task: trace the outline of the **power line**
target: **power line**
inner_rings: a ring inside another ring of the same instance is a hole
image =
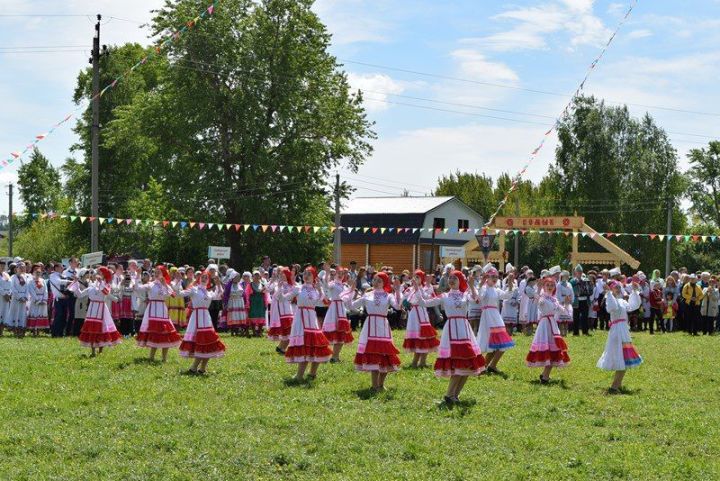
[[[570,94],[521,87],[512,85],[481,81],[458,77],[431,73],[376,64],[343,59],[337,59],[342,62],[393,71],[396,71],[415,75],[448,80],[507,89],[517,90],[540,94],[568,98]],[[645,108],[700,115],[720,117],[720,113],[712,112],[707,112],[645,104],[633,103],[605,99],[606,102],[621,105],[627,105]]]
[[[363,97],[363,100],[367,100],[379,103],[384,103],[428,110],[494,119],[513,122],[547,126],[547,123],[536,122],[528,120],[509,118],[456,110],[439,108],[408,103],[368,97]],[[484,107],[467,104],[457,103],[453,103],[418,97],[408,96],[380,91],[372,91],[379,94],[389,95],[443,104],[462,106],[479,109],[486,109]],[[176,63],[172,65],[177,68],[191,70],[203,73],[210,73],[218,75],[225,73],[205,68],[196,68],[185,65],[179,65]],[[489,110],[493,110],[506,113],[512,113],[518,115],[525,115],[551,119],[555,119],[555,117],[539,114],[497,109],[486,108]],[[187,59],[177,59],[177,60],[205,66],[216,67],[220,65]],[[696,137],[712,139],[716,139],[720,137],[701,134],[691,134]],[[687,134],[665,131],[669,134],[674,135],[689,135]],[[679,140],[678,143],[697,143],[695,142]],[[362,91],[371,92],[370,90],[359,89]],[[236,68],[232,71],[238,71]]]

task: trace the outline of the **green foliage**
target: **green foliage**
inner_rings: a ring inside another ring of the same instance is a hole
[[[493,186],[493,179],[483,174],[471,173],[463,173],[458,171],[442,177],[438,181],[438,185],[433,194],[437,196],[455,196],[481,215],[483,219],[488,219],[493,212],[497,205],[494,199]]]
[[[710,141],[707,148],[697,149],[692,149],[688,155],[690,165],[688,176],[690,184],[689,195],[692,202],[692,212],[700,217],[704,223],[712,223],[716,226],[720,226],[720,141]]]
[[[32,153],[28,162],[22,164],[18,171],[18,184],[20,197],[28,213],[46,213],[57,209],[62,190],[59,171],[51,165],[49,161],[36,147]]]
[[[605,393],[613,374],[594,368],[607,334],[599,332],[592,337],[568,338],[571,366],[554,372],[549,386],[538,385],[539,370],[525,368],[524,360],[531,338],[516,335],[517,347],[507,352],[499,365],[508,377],[486,376],[468,379],[459,406],[450,411],[438,405],[448,381],[436,378],[431,370],[406,369],[387,378],[388,391],[378,395],[369,393],[370,375],[355,373],[351,361],[356,345],[344,348],[343,363],[321,365],[318,379],[310,385],[289,386],[284,383],[295,373],[266,339],[242,339],[222,335],[227,347],[226,358],[210,361],[207,377],[181,375],[190,364],[172,349],[167,364],[144,362],[148,353],[129,340],[90,359],[75,339],[0,339],[3,357],[1,417],[6,420],[0,438],[0,478],[11,480],[86,480],[109,479],[140,480],[422,480],[475,480],[489,473],[496,480],[708,480],[720,478],[718,427],[707,408],[717,403],[717,372],[707,367],[720,363],[716,337],[687,338],[681,334],[635,334],[633,338],[646,363],[628,372],[624,382],[631,393],[612,397]],[[412,355],[402,354],[403,365],[408,365]],[[395,332],[396,345],[400,345],[403,332]]]
[[[14,241],[14,254],[29,259],[46,263],[53,260],[57,261],[65,257],[78,256],[89,251],[89,243],[73,234],[74,230],[69,220],[61,219],[36,219],[27,228],[23,229]]]
[[[140,192],[148,191],[151,178],[163,186],[163,205],[151,203],[158,219],[195,220],[226,224],[327,224],[331,221],[326,183],[329,173],[342,164],[354,172],[371,150],[370,142],[375,136],[363,109],[361,96],[350,92],[347,77],[329,51],[330,35],[311,8],[312,1],[270,0],[260,2],[238,1],[224,3],[213,16],[169,44],[168,60],[150,62],[141,69],[142,76],[116,93],[101,114],[103,126],[101,161],[101,217],[141,217]],[[102,236],[115,249],[137,245],[139,238],[148,252],[178,256],[191,250],[189,260],[204,253],[208,244],[231,245],[234,265],[249,265],[265,253],[277,258],[318,259],[326,256],[328,238],[305,236],[270,236],[230,229],[219,236],[209,231],[155,235],[143,231],[137,238],[129,227]],[[194,0],[169,1],[156,13],[152,27],[157,36],[174,30],[196,15],[204,3]],[[130,45],[116,48],[104,62],[110,78],[140,59],[147,52],[138,46]],[[88,113],[77,126],[82,139],[78,147],[89,160]],[[75,99],[90,96],[88,72],[80,74]],[[87,178],[87,160],[81,165],[66,165],[74,179]],[[73,196],[85,204],[88,196]]]

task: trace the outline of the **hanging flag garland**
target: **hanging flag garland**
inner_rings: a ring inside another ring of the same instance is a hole
[[[53,220],[62,219],[83,224],[97,222],[101,225],[151,226],[165,229],[214,230],[234,230],[238,232],[246,232],[250,231],[270,234],[287,233],[321,234],[325,233],[330,234],[340,230],[350,233],[372,234],[379,236],[389,236],[401,234],[434,233],[462,235],[486,232],[497,235],[518,236],[525,236],[529,234],[570,236],[594,239],[601,237],[608,239],[624,237],[645,238],[651,240],[702,243],[720,241],[720,236],[709,234],[676,234],[640,233],[592,232],[564,230],[538,229],[489,229],[485,227],[479,228],[447,228],[441,229],[410,227],[350,226],[321,226],[265,224],[237,224],[191,221],[136,219],[121,219],[113,217],[102,217],[82,216],[52,213],[33,213],[31,214],[13,214],[17,217],[27,215],[34,219],[42,219]]]
[[[555,120],[553,124],[544,134],[540,142],[537,146],[531,153],[529,158],[520,171],[513,178],[510,186],[494,213],[490,217],[485,225],[489,226],[507,203],[510,195],[514,192],[532,162],[537,156],[544,146],[547,139],[558,127],[562,119],[566,118],[570,113],[575,98],[579,96],[591,74],[603,57],[616,36],[620,29],[626,22],[636,5],[638,0],[633,1],[623,17],[599,54],[592,62],[588,68],[583,79],[561,113]]]
[[[195,25],[201,20],[213,14],[220,0],[214,0],[212,4],[206,8],[198,15],[194,19],[172,34],[166,37],[155,45],[155,48],[146,56],[127,70],[92,97],[87,102],[91,102],[97,98],[104,96],[108,91],[116,87],[119,82],[140,66],[144,64],[153,57],[162,53],[163,49]],[[7,167],[15,161],[22,158],[28,152],[34,149],[38,143],[44,140],[60,127],[76,116],[78,112],[85,107],[85,103],[84,102],[60,121],[55,124],[46,132],[36,135],[33,141],[25,146],[24,150],[11,152],[10,157],[0,161],[0,169]]]

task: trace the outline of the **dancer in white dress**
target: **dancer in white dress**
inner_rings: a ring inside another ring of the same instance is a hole
[[[25,262],[19,261],[16,267],[16,272],[11,278],[11,300],[9,314],[10,326],[16,337],[25,337],[28,308],[27,304],[30,299],[30,284],[32,281],[31,277],[25,273]]]
[[[503,290],[497,287],[499,273],[490,263],[483,268],[483,283],[478,294],[478,301],[483,310],[477,335],[477,342],[487,361],[487,373],[498,373],[497,364],[505,351],[514,347],[515,343],[509,335],[499,311],[499,300],[509,300],[513,294],[513,290]]]
[[[639,366],[643,361],[633,344],[631,339],[627,313],[638,309],[643,302],[639,294],[640,287],[636,282],[632,283],[632,292],[627,301],[623,299],[621,292],[621,284],[616,281],[612,281],[604,286],[605,294],[606,309],[610,315],[610,329],[604,351],[597,363],[598,368],[615,372],[614,380],[608,392],[615,394],[621,392],[623,378],[627,369]]]
[[[6,264],[5,260],[0,260],[0,336],[2,336],[5,327],[9,325],[10,320],[9,316],[9,312],[11,301],[11,283],[9,274],[5,272]]]

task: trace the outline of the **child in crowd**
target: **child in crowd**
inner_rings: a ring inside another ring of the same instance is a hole
[[[674,320],[677,314],[677,304],[675,300],[675,295],[671,292],[665,292],[665,299],[663,305],[663,310],[664,332],[672,332],[674,329]]]

